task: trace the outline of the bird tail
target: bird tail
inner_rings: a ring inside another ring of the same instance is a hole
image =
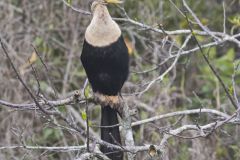
[[[101,132],[101,138],[102,140],[112,144],[118,145],[121,144],[121,139],[120,135],[119,128],[118,126],[112,127],[103,127],[106,126],[112,126],[118,124],[117,110],[112,108],[109,106],[102,106],[101,127],[102,125]],[[110,159],[115,160],[122,160],[123,158],[123,152],[109,148],[105,146],[101,146],[100,150],[110,158]]]

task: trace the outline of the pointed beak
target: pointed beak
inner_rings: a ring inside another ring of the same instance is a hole
[[[105,0],[106,3],[111,4],[119,4],[123,3],[123,1],[117,0]]]

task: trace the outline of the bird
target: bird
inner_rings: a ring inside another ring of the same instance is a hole
[[[125,43],[121,30],[119,26],[112,18],[108,10],[107,5],[111,3],[120,3],[120,0],[94,0],[91,5],[92,19],[85,32],[85,36],[82,49],[81,57],[81,61],[95,96],[99,101],[101,105],[101,139],[109,143],[117,145],[121,145],[121,139],[118,125],[118,108],[115,106],[119,106],[121,95],[121,90],[124,84],[128,77],[129,73],[129,58],[128,49]],[[113,149],[107,147],[102,145],[99,149],[111,159],[118,160],[123,160],[123,152]],[[105,127],[107,126],[115,126],[113,127]]]

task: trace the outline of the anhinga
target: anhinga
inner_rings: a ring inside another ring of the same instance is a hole
[[[101,113],[102,111],[101,120],[101,139],[109,143],[114,144],[121,144],[121,140],[120,136],[119,127],[103,127],[106,126],[112,126],[118,123],[117,112],[117,108],[115,107],[119,102],[119,95],[122,87],[124,83],[127,79],[129,71],[129,59],[128,50],[126,45],[123,39],[121,31],[118,25],[111,17],[106,6],[108,2],[109,3],[118,3],[120,0],[95,0],[91,5],[91,9],[93,16],[91,22],[87,28],[85,34],[85,38],[84,42],[81,56],[81,60],[94,93],[100,97],[101,105]],[[123,153],[116,150],[101,146],[101,151],[107,155],[110,159],[119,160],[123,159]]]

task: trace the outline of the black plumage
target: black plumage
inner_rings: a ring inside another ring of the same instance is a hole
[[[122,87],[128,76],[128,64],[129,62],[128,51],[123,39],[121,35],[118,40],[107,46],[103,47],[95,47],[90,44],[85,40],[81,57],[81,60],[87,74],[90,83],[94,92],[98,92],[102,94],[111,96],[113,95],[117,95],[120,91]]]

